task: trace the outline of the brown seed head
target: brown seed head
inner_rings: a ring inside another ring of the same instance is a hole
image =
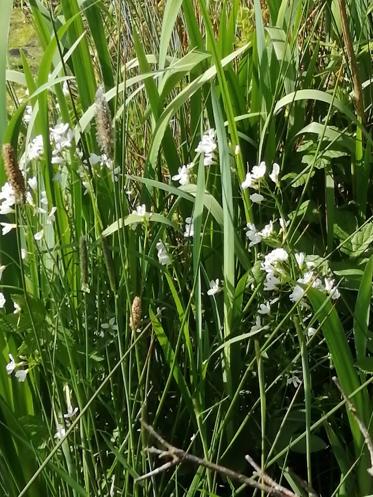
[[[95,102],[96,108],[96,116],[97,138],[98,144],[102,152],[102,153],[106,154],[109,159],[112,157],[113,140],[112,131],[112,122],[110,110],[107,102],[103,87],[101,85],[96,92],[96,98]]]
[[[134,299],[133,299],[131,311],[130,326],[132,330],[132,331],[136,331],[139,328],[141,320],[141,298],[137,296],[136,295]]]
[[[25,183],[23,175],[19,167],[14,149],[10,143],[5,143],[7,144],[3,144],[3,154],[4,166],[7,177],[14,191],[18,202],[24,202],[26,190],[25,189]]]

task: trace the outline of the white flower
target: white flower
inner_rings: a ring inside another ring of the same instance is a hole
[[[289,295],[289,299],[293,302],[295,303],[299,301],[304,295],[305,291],[304,290],[301,286],[297,285],[296,285],[293,290],[293,292]]]
[[[27,250],[23,248],[21,248],[21,256],[22,260],[25,260],[27,257]]]
[[[178,174],[173,176],[172,179],[174,181],[178,181],[181,185],[185,185],[189,184],[190,176],[190,170],[193,166],[193,163],[185,165],[181,166],[183,167],[178,168]]]
[[[304,265],[305,259],[305,254],[302,252],[298,253],[295,253],[295,258],[298,265],[300,269],[302,269]]]
[[[69,419],[75,416],[75,415],[78,411],[78,407],[73,408],[71,402],[71,391],[68,385],[66,383],[64,386],[65,397],[66,399],[67,412],[63,415],[65,419]]]
[[[12,374],[16,367],[16,363],[13,356],[9,352],[8,356],[9,355],[10,360],[8,364],[6,366],[6,370],[8,375],[10,375]]]
[[[288,260],[288,254],[286,250],[282,248],[276,248],[270,252],[266,255],[263,264],[262,262],[262,267],[265,271],[272,270],[278,263],[285,262]]]
[[[20,369],[15,372],[15,376],[19,382],[24,382],[26,380],[26,376],[27,376],[29,370],[27,369]]]
[[[37,135],[28,145],[26,154],[28,160],[36,160],[40,158],[43,153],[44,148],[43,143],[43,139],[42,135]]]
[[[264,285],[264,289],[265,291],[269,291],[278,290],[278,286],[281,282],[279,278],[276,277],[272,271],[268,271],[266,275],[266,277]]]
[[[110,330],[111,331],[118,331],[118,325],[117,325],[115,317],[111,317],[113,318],[110,318],[108,323],[103,323],[101,324],[101,328],[106,331]]]
[[[250,240],[249,247],[251,247],[261,242],[262,240],[262,236],[261,232],[258,232],[254,224],[248,222],[246,232],[246,237]]]
[[[52,224],[55,220],[55,215],[54,215],[57,210],[57,207],[52,207],[52,208],[49,214],[48,215],[46,223],[48,224]]]
[[[170,257],[167,252],[167,250],[164,244],[161,240],[158,241],[156,245],[157,250],[157,254],[159,261],[161,265],[167,265],[171,263],[171,261]]]
[[[264,226],[264,227],[259,233],[262,238],[268,238],[272,235],[273,231],[273,224],[271,220],[267,225]]]
[[[25,111],[23,117],[24,122],[27,124],[31,121],[32,114],[33,108],[32,110],[32,106],[28,105],[25,107]]]
[[[72,143],[73,136],[73,132],[70,128],[68,123],[59,123],[54,127],[50,129],[50,133],[51,139],[54,143],[55,147],[55,151],[57,154],[62,151],[66,149],[71,147]]]
[[[317,331],[318,330],[312,327],[309,327],[307,331],[307,336],[311,338],[311,337],[315,335]]]
[[[3,293],[1,291],[0,294],[0,309],[4,308],[6,301],[6,300]]]
[[[281,227],[280,232],[282,232],[286,231],[286,227],[290,224],[290,221],[286,221],[285,219],[281,218],[279,219],[280,229]]]
[[[306,271],[308,272],[304,273],[303,277],[298,279],[297,282],[306,285],[312,285],[313,288],[317,288],[322,289],[322,283],[320,279],[316,277],[313,271]]]
[[[13,314],[19,314],[21,312],[21,308],[19,304],[17,302],[13,302],[14,308]]]
[[[292,376],[288,377],[287,381],[287,385],[293,385],[294,388],[297,388],[302,382],[298,376],[296,376],[293,372]]]
[[[17,227],[17,225],[15,224],[10,223],[0,222],[0,224],[2,227],[2,235],[6,235],[8,233],[13,229]]]
[[[273,164],[273,165],[271,174],[269,176],[272,181],[278,186],[279,184],[279,178],[280,166],[276,163]]]
[[[36,176],[32,176],[34,177],[29,178],[27,182],[28,182],[28,184],[32,190],[36,190],[37,188],[37,180]]]
[[[192,238],[194,235],[194,226],[191,217],[187,217],[185,220],[185,226],[184,237],[187,238]]]
[[[58,439],[59,440],[63,439],[65,437],[66,433],[65,427],[61,424],[60,423],[56,423],[56,426],[57,430],[54,436],[54,438]]]
[[[213,154],[217,147],[215,140],[215,129],[208,129],[203,135],[200,142],[195,150],[196,152],[204,155],[204,165],[207,166],[211,165],[213,162]]]
[[[217,280],[211,280],[209,283],[210,288],[207,292],[207,295],[212,296],[220,292],[221,291],[221,287],[219,285],[219,279],[215,279]]]
[[[44,231],[43,229],[39,231],[40,232],[35,233],[34,238],[36,241],[40,241],[43,237],[44,235]]]
[[[265,175],[266,171],[266,165],[264,161],[262,161],[259,166],[257,165],[253,167],[252,172],[252,176],[255,181],[262,179]]]
[[[268,329],[268,325],[262,326],[261,321],[261,317],[259,316],[257,316],[255,325],[252,326],[250,330],[251,333],[254,333]]]
[[[240,151],[240,145],[238,144],[235,146],[234,155],[238,156],[236,155],[239,155]]]
[[[246,189],[253,187],[254,181],[254,180],[250,172],[247,172],[245,179],[241,184],[241,188],[245,190]]]
[[[146,208],[145,204],[141,204],[143,205],[138,205],[136,208],[136,210],[133,210],[132,213],[133,214],[143,217],[145,217],[146,213]]]
[[[259,314],[264,315],[270,314],[271,309],[269,301],[264,303],[260,304],[258,311]]]
[[[326,293],[328,293],[330,296],[332,300],[336,300],[340,297],[340,293],[338,289],[334,286],[334,279],[329,278],[325,278],[324,281],[324,285]]]
[[[250,195],[250,198],[253,203],[261,204],[261,203],[264,199],[263,195],[256,193],[254,193]]]

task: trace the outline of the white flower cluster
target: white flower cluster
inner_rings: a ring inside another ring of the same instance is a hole
[[[161,265],[167,266],[167,265],[171,264],[171,259],[164,244],[161,240],[158,241],[156,245],[158,259]]]
[[[198,153],[203,154],[204,165],[209,166],[213,163],[215,150],[216,150],[217,146],[215,139],[216,134],[214,129],[211,128],[204,133],[195,151]]]
[[[258,244],[264,239],[270,238],[273,233],[273,223],[271,220],[262,230],[258,231],[254,223],[249,223],[247,224],[246,233],[246,237],[250,240],[249,247],[251,247]]]
[[[289,257],[288,253],[285,249],[281,248],[274,249],[265,256],[264,260],[261,264],[261,268],[265,273],[265,277],[264,290],[269,291],[278,290],[278,286],[282,283],[283,277],[286,273],[283,266],[287,261]]]
[[[28,369],[25,369],[19,366],[22,366],[26,363],[23,361],[19,362],[15,362],[13,355],[9,353],[9,358],[10,360],[6,367],[7,374],[10,375],[15,371],[15,376],[19,382],[24,382],[28,373]]]
[[[50,137],[52,144],[54,147],[52,151],[52,164],[60,166],[60,165],[64,164],[66,159],[64,154],[67,149],[71,148],[74,134],[68,123],[59,123],[54,127],[50,129]]]
[[[249,189],[247,188],[255,189],[259,189],[261,183],[265,176],[267,168],[266,164],[263,160],[260,164],[253,167],[252,170],[247,172],[245,180],[241,184],[242,189]],[[279,176],[280,168],[278,164],[274,163],[272,167],[272,171],[269,176],[273,183],[279,186]]]
[[[1,200],[0,209],[0,214],[5,214],[14,213],[15,211],[14,206],[16,202],[16,195],[14,190],[12,186],[9,182],[6,182],[2,187],[0,193],[0,202]]]
[[[301,300],[305,294],[308,287],[312,287],[317,289],[329,295],[332,300],[337,300],[340,296],[339,290],[335,287],[335,283],[334,279],[327,277],[324,278],[324,282],[311,270],[304,272],[302,277],[298,279],[296,284],[292,292],[289,296],[290,300],[295,303]]]

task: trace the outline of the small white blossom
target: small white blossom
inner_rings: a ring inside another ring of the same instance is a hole
[[[132,213],[133,214],[143,217],[145,217],[146,213],[146,208],[145,204],[141,204],[143,205],[138,205],[136,208],[136,210],[133,210]]]
[[[209,283],[210,288],[207,292],[207,295],[212,296],[220,292],[221,291],[221,287],[219,285],[219,279],[215,279],[217,280],[211,280]]]
[[[250,198],[253,203],[262,204],[260,203],[264,200],[264,196],[260,194],[256,193],[254,193],[250,195]]]
[[[48,215],[46,223],[48,224],[52,224],[55,220],[55,212],[57,211],[57,207],[52,207],[52,208],[49,214]]]
[[[185,226],[184,237],[187,238],[192,238],[194,235],[194,226],[191,217],[187,217],[185,220]]]
[[[240,145],[238,144],[235,146],[234,155],[238,156],[236,155],[239,155],[240,151]]]
[[[17,302],[13,302],[14,308],[13,314],[19,314],[21,312],[21,308],[19,304]]]
[[[38,232],[36,234],[35,232],[34,239],[37,241],[43,240],[42,239],[44,235],[44,231],[43,229]]]
[[[277,187],[279,184],[279,178],[280,166],[276,163],[274,163],[273,166],[271,174],[269,176],[270,178]]]
[[[43,139],[42,135],[37,135],[28,145],[26,155],[28,160],[30,161],[39,159],[42,155],[44,150]]]
[[[0,222],[0,224],[2,227],[2,235],[6,235],[8,233],[13,229],[17,227],[17,225],[15,224],[3,222]]]
[[[259,316],[257,316],[255,325],[252,326],[250,330],[251,333],[254,333],[268,329],[268,325],[263,326],[261,322],[261,317]]]
[[[10,360],[8,364],[6,366],[6,370],[8,375],[11,375],[17,366],[13,356],[9,352],[8,356],[9,355]]]
[[[27,250],[23,248],[21,248],[21,256],[22,260],[25,260],[27,257]]]
[[[262,240],[262,236],[261,232],[258,232],[255,225],[251,223],[248,223],[247,226],[246,233],[246,237],[250,240],[249,247],[251,247],[261,242]]]
[[[32,176],[34,177],[29,178],[27,182],[28,182],[28,184],[32,190],[36,190],[37,188],[37,180],[36,176]]]
[[[29,370],[27,369],[20,369],[15,372],[15,376],[19,382],[24,382],[26,380],[26,376],[27,376]]]
[[[295,253],[295,258],[298,265],[300,269],[302,269],[304,265],[305,259],[305,254],[302,252],[298,253]]]
[[[118,331],[118,325],[117,325],[115,317],[111,317],[107,323],[103,323],[101,324],[101,328],[105,331]]]
[[[241,188],[244,190],[252,187],[254,183],[254,180],[250,172],[247,172],[245,179],[241,184]]]
[[[272,271],[268,271],[266,275],[264,286],[264,290],[267,291],[271,291],[278,290],[278,286],[281,282],[279,278],[276,277]]]
[[[215,129],[208,129],[203,135],[200,142],[195,150],[196,152],[204,155],[204,165],[207,166],[211,165],[213,163],[214,153],[217,147],[215,140]]]
[[[261,180],[265,175],[266,171],[266,165],[264,161],[262,161],[259,166],[257,165],[253,167],[252,172],[252,176],[255,181]]]
[[[310,338],[316,334],[317,331],[318,330],[312,327],[309,327],[307,331],[307,336]]]
[[[296,388],[303,383],[302,382],[299,377],[294,374],[291,375],[293,376],[288,377],[287,381],[287,385],[291,385],[295,388]]]
[[[0,309],[4,308],[6,301],[6,300],[3,293],[1,291],[0,294]]]
[[[164,244],[161,240],[158,241],[156,245],[158,259],[161,265],[166,265],[171,264],[171,260],[166,248]]]
[[[267,225],[265,225],[263,229],[259,232],[260,236],[265,239],[270,237],[272,235],[273,231],[273,224],[271,220]]]
[[[329,278],[325,278],[324,281],[324,285],[326,293],[328,293],[333,301],[339,299],[340,295],[340,293],[338,289],[334,286],[334,279]]]
[[[296,285],[293,290],[293,292],[289,295],[289,299],[293,302],[295,303],[302,299],[302,296],[303,298],[305,292],[303,288],[301,286],[297,285]]]
[[[264,303],[260,304],[258,311],[258,313],[262,315],[266,315],[270,314],[271,308],[269,301]]]
[[[190,170],[193,166],[193,163],[185,165],[181,166],[183,167],[178,168],[178,174],[171,177],[173,181],[178,181],[180,185],[185,185],[189,184],[190,180]]]
[[[63,439],[65,437],[66,433],[65,427],[61,424],[60,423],[56,423],[56,429],[57,429],[55,434],[54,437],[55,438],[59,440]]]

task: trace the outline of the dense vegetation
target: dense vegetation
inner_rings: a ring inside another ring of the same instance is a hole
[[[373,402],[370,396],[373,368],[370,316],[373,271],[372,136],[372,7],[367,0],[229,0],[225,1],[191,0],[63,0],[56,2],[44,0],[3,1],[0,22],[0,140],[3,152],[0,173],[0,324],[0,494],[9,497],[40,497],[268,495],[266,491],[246,487],[208,468],[183,462],[137,483],[136,479],[164,463],[145,449],[157,443],[140,421],[144,420],[173,445],[212,462],[252,476],[245,454],[249,454],[265,473],[298,496],[361,497],[373,494],[369,447]],[[31,46],[17,47],[10,20],[15,7],[33,27]]]

